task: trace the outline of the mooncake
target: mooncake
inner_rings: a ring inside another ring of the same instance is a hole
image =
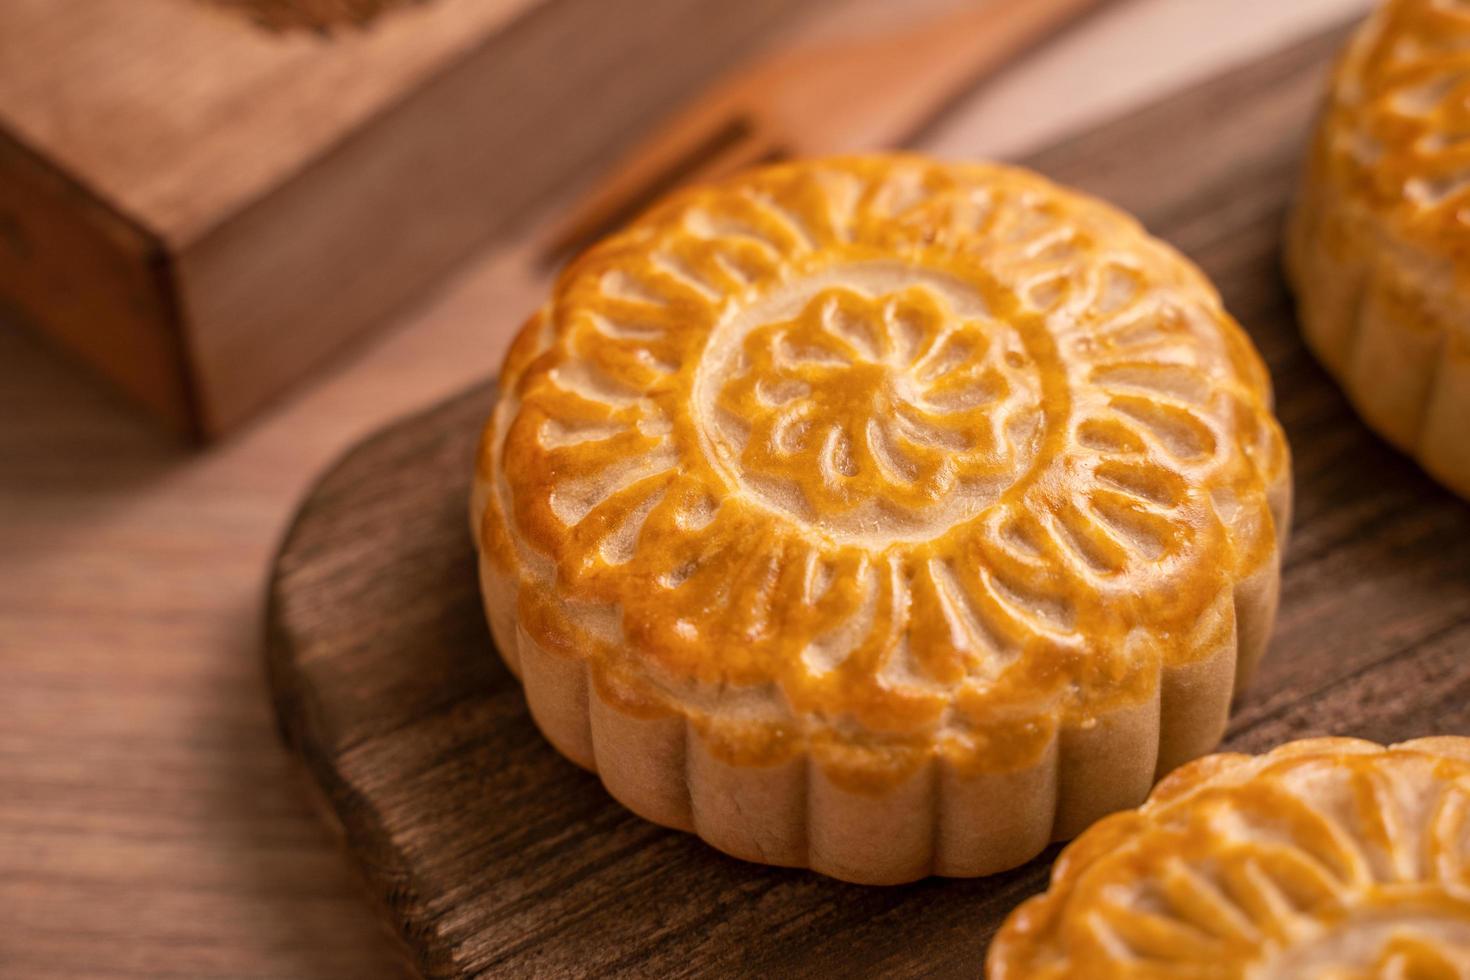
[[[1273,620],[1290,496],[1289,459],[1261,360],[1200,271],[1121,212],[1020,169],[878,154],[777,165],[676,194],[572,263],[511,346],[478,456],[472,512],[485,605],[500,655],[521,680],[535,724],[565,757],[598,773],[610,794],[644,818],[693,832],[730,855],[866,883],[987,874],[1015,866],[1109,812],[1140,803],[1158,774],[1214,748],[1234,693],[1262,655]]]
[[[1104,818],[1065,849],[1054,867],[1050,889],[1014,910],[991,944],[987,974],[990,980],[1072,980],[1163,977],[1256,980],[1450,980],[1470,976],[1470,738],[1440,737],[1386,747],[1355,739],[1320,738],[1289,743],[1261,756],[1221,754],[1199,760],[1168,775],[1141,808]]]
[[[1470,498],[1470,4],[1440,0],[1391,0],[1375,11],[1353,38],[1335,71],[1288,233],[1287,263],[1305,338],[1322,363],[1337,378],[1367,424],[1458,494]]]

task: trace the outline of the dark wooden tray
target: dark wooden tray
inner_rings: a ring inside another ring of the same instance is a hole
[[[472,448],[493,394],[488,384],[369,438],[330,470],[308,498],[284,542],[271,585],[268,660],[280,721],[381,907],[420,971],[428,976],[613,974],[976,975],[993,929],[1014,905],[1043,886],[1054,850],[1015,872],[977,881],[929,880],[899,888],[866,888],[726,858],[694,838],[643,822],[609,799],[596,779],[562,760],[536,732],[516,683],[493,654],[480,609],[465,513]],[[1030,166],[1118,202],[1201,262],[1269,361],[1296,462],[1298,507],[1277,634],[1259,677],[1237,706],[1227,745],[1252,752],[1295,737],[1327,733],[1391,740],[1437,733],[1470,733],[1470,510],[1366,430],[1302,346],[1278,270],[1278,234],[1324,69],[1344,35],[1339,31],[1281,52],[1032,158]]]

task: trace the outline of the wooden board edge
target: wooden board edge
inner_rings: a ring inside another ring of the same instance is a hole
[[[355,461],[371,456],[376,448],[393,440],[399,432],[415,428],[431,417],[449,413],[468,402],[492,402],[497,382],[489,378],[414,411],[378,429],[346,448],[316,476],[302,498],[307,503],[294,512],[273,554],[265,590],[264,671],[278,732],[296,762],[310,800],[348,859],[381,926],[389,934],[402,958],[418,976],[431,977],[437,973],[400,928],[406,910],[423,901],[414,886],[412,870],[393,846],[389,830],[378,821],[346,820],[346,813],[373,813],[361,794],[345,781],[316,747],[327,743],[322,722],[294,664],[302,651],[280,612],[284,603],[283,560],[306,533],[314,516],[309,502],[330,491],[335,483],[350,474]],[[374,856],[370,865],[353,858],[365,854]]]

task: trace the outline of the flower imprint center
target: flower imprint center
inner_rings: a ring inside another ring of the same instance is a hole
[[[1040,384],[1032,357],[1017,330],[991,315],[979,297],[945,276],[913,276],[869,290],[831,274],[737,312],[712,341],[704,369],[704,434],[717,464],[731,482],[763,506],[836,539],[880,544],[929,537],[970,519],[1014,484],[1032,465],[1041,427]]]

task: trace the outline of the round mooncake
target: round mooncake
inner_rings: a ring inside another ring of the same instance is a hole
[[[1470,738],[1440,737],[1385,747],[1355,739],[1320,738],[1288,743],[1262,756],[1220,754],[1196,761],[1164,779],[1141,808],[1107,817],[1064,849],[1053,871],[1050,889],[1017,907],[992,942],[987,967],[989,980],[1072,980],[1163,977],[1256,980],[1426,980],[1470,977]]]
[[[1335,73],[1288,234],[1287,264],[1307,342],[1342,386],[1368,424],[1452,490],[1470,499],[1470,4],[1445,0],[1389,0],[1356,32]]]
[[[599,773],[610,794],[647,819],[692,831],[731,855],[871,883],[990,873],[1017,865],[1106,813],[1141,802],[1157,774],[1214,747],[1234,692],[1261,656],[1273,619],[1289,500],[1289,462],[1260,359],[1199,271],[1120,212],[1018,169],[873,155],[779,165],[678,194],[573,263],[511,347],[479,454],[473,510],[485,603],[500,654],[522,681],[535,722],[564,756]]]

